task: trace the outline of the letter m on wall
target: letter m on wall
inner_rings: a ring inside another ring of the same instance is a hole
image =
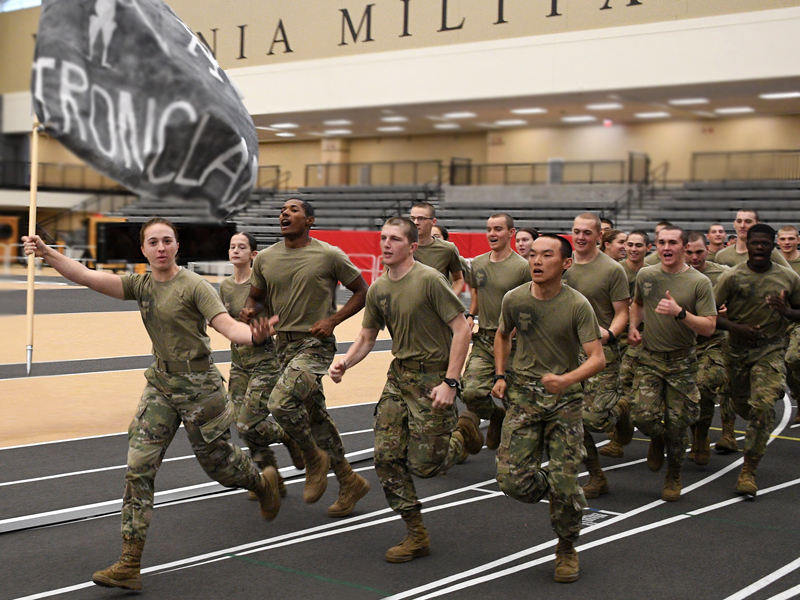
[[[348,28],[354,42],[358,42],[358,37],[360,36],[362,29],[366,28],[364,42],[376,41],[371,36],[372,9],[376,4],[369,4],[366,7],[357,30],[355,27],[347,9],[340,9],[342,16],[342,33],[340,46],[348,45],[346,38]]]

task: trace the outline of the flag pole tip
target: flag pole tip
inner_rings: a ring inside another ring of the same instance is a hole
[[[27,346],[27,353],[26,374],[29,376],[31,372],[32,364],[32,362],[33,346],[28,345],[30,346]]]

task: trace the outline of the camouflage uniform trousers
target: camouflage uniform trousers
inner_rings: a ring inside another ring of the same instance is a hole
[[[726,402],[727,385],[728,381],[723,348],[726,342],[726,335],[707,338],[699,338],[696,352],[698,367],[696,382],[700,395],[700,410],[698,420],[696,424],[699,431],[707,432],[712,423],[716,404],[718,403],[723,411],[723,406]]]
[[[457,411],[455,405],[442,409],[434,409],[429,395],[433,388],[441,384],[446,375],[446,371],[422,372],[403,367],[396,360],[391,363],[387,376],[387,381],[375,410],[375,442],[374,465],[390,508],[401,513],[416,510],[421,507],[411,475],[427,478],[446,472],[449,468],[467,455],[461,439],[452,435],[457,423]]]
[[[613,433],[618,414],[613,410],[621,396],[620,377],[619,378],[621,364],[619,347],[616,343],[603,346],[606,366],[603,370],[586,380],[583,384],[583,405],[582,416],[584,427],[584,444],[589,458],[597,457],[598,453],[591,432]],[[581,350],[581,362],[585,361],[586,355]]]
[[[345,464],[344,449],[338,429],[326,408],[322,379],[333,360],[336,350],[336,341],[333,336],[321,339],[309,335],[293,334],[291,339],[279,332],[277,350],[281,373],[265,404],[263,397],[257,405],[253,402],[248,404],[247,416],[240,420],[252,423],[258,416],[263,421],[271,413],[282,429],[306,452],[316,446],[328,452],[333,467]]]
[[[497,330],[480,329],[472,336],[472,349],[462,376],[463,392],[463,401],[469,410],[485,420],[490,418],[496,406],[491,394],[494,383],[495,365],[493,350],[494,337]],[[512,340],[512,352],[508,364],[513,360],[513,356],[515,344]]]
[[[638,357],[641,350],[641,346],[631,346],[626,343],[620,345],[620,349],[622,357],[620,362],[619,381],[621,396],[631,402],[633,395],[633,383],[637,366]]]
[[[787,334],[788,341],[785,359],[787,373],[786,377],[788,386],[792,399],[797,403],[800,399],[800,325],[792,322],[789,326]]]
[[[152,517],[155,476],[161,464],[167,449],[179,427],[183,423],[193,451],[202,467],[211,478],[227,487],[240,487],[251,490],[258,484],[260,472],[247,454],[230,442],[229,428],[234,419],[233,407],[228,401],[221,375],[215,367],[203,372],[185,373],[167,373],[152,367],[145,372],[147,383],[128,432],[128,449],[127,468],[121,516],[123,537],[144,541]]]
[[[584,427],[582,418],[583,396],[580,386],[574,385],[562,395],[549,394],[539,381],[525,376],[516,375],[510,383],[508,390],[508,412],[502,428],[501,441],[496,455],[497,477],[501,490],[507,495],[524,503],[536,503],[549,495],[551,524],[558,536],[574,542],[579,536],[583,510],[587,505],[583,491],[578,483],[578,474],[585,455],[583,443]],[[550,458],[548,468],[541,467],[543,455],[546,449]]]
[[[270,337],[265,346],[254,348],[245,347],[242,359],[233,361],[231,365],[229,385],[229,397],[235,408],[237,430],[250,449],[253,460],[262,469],[268,465],[277,466],[275,455],[269,445],[281,442],[283,435],[283,429],[273,421],[263,416],[270,395],[277,381],[280,370],[274,342]]]
[[[700,395],[696,383],[698,364],[694,347],[686,349],[684,356],[680,356],[680,351],[673,353],[674,357],[665,357],[664,353],[652,352],[643,347],[638,358],[638,367],[634,382],[635,398],[632,410],[634,425],[646,435],[653,438],[663,435],[669,466],[680,469],[683,462],[688,441],[687,428],[696,423],[700,413]]]
[[[765,453],[768,440],[776,417],[774,402],[785,395],[785,367],[784,356],[785,342],[779,338],[759,347],[748,347],[731,344],[727,347],[726,360],[729,382],[729,392],[733,408],[736,414],[748,421],[745,437],[744,454],[759,460]]]

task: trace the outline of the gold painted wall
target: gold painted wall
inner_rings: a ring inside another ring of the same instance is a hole
[[[295,189],[304,185],[304,173],[306,164],[320,163],[321,148],[320,141],[313,141],[286,142],[274,143],[260,143],[259,148],[259,165],[279,165],[281,169],[281,177],[286,177],[287,172],[292,173],[287,185],[291,189]]]
[[[482,133],[468,134],[371,138],[352,140],[351,145],[351,162],[412,161],[417,160],[439,160],[447,164],[452,157],[469,158],[478,163],[483,163],[487,160],[486,147],[486,136]]]

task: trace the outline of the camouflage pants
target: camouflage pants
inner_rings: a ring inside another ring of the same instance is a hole
[[[787,332],[788,338],[787,348],[785,358],[787,374],[787,383],[792,399],[796,402],[800,401],[800,328],[799,324],[791,323]]]
[[[668,359],[642,348],[638,358],[638,368],[634,383],[635,399],[632,409],[634,424],[642,432],[653,439],[663,434],[669,466],[678,468],[682,465],[688,440],[687,428],[697,422],[700,412],[699,404],[700,398],[696,380],[698,365],[693,347],[688,356]]]
[[[421,507],[411,475],[427,478],[443,473],[467,454],[461,440],[452,434],[456,427],[457,415],[455,406],[438,410],[433,408],[429,395],[432,389],[441,383],[446,374],[442,372],[423,373],[402,367],[393,361],[387,374],[387,381],[375,410],[375,442],[374,465],[390,508],[401,513],[417,509]]]
[[[277,381],[279,373],[279,366],[274,343],[271,339],[263,350],[242,363],[234,361],[231,365],[229,387],[229,396],[235,410],[237,431],[250,449],[252,458],[261,469],[268,465],[277,466],[276,457],[268,445],[281,442],[284,434],[282,428],[269,418],[268,399]]]
[[[633,383],[637,367],[638,356],[641,350],[641,345],[635,347],[626,344],[622,350],[622,355],[619,372],[621,396],[631,402],[633,398]]]
[[[181,423],[183,423],[193,451],[202,467],[210,477],[224,486],[254,489],[260,477],[259,471],[247,454],[230,442],[229,428],[234,418],[232,405],[228,402],[222,378],[215,366],[205,372],[191,373],[166,373],[151,367],[145,373],[147,383],[128,432],[128,454],[122,510],[122,537],[144,540],[152,517],[155,477],[168,447]]]
[[[493,348],[495,330],[488,330],[480,329],[472,338],[472,349],[462,376],[463,394],[463,400],[468,409],[483,419],[489,419],[492,415],[496,405],[490,394],[494,384],[493,379],[495,372]]]
[[[548,394],[539,381],[516,375],[508,388],[508,411],[503,425],[500,445],[496,454],[497,477],[501,490],[507,495],[522,502],[535,503],[549,495],[551,524],[558,536],[574,542],[579,536],[583,509],[587,506],[584,494],[578,483],[578,474],[584,457],[582,408],[583,404],[581,389],[577,384],[561,396]],[[541,465],[545,448],[550,458],[548,467],[543,469]]]
[[[757,348],[751,348],[734,345],[728,347],[726,357],[729,382],[729,392],[733,408],[736,414],[748,421],[745,437],[745,454],[757,459],[763,457],[776,416],[774,405],[776,401],[785,395],[785,378],[784,345],[782,341]]]
[[[725,402],[728,381],[723,348],[725,337],[712,337],[697,345],[697,357],[698,369],[696,382],[700,395],[700,410],[696,428],[701,432],[707,432],[712,423],[716,404],[719,403],[721,408]]]
[[[244,414],[240,418],[240,422],[246,423],[250,428],[249,438],[256,439],[260,445],[265,446],[271,442],[269,429],[260,425],[272,414],[280,427],[306,452],[316,446],[328,452],[333,467],[345,463],[343,444],[337,428],[326,407],[322,384],[322,379],[335,356],[336,342],[334,337],[319,339],[309,335],[293,340],[282,340],[279,333],[277,352],[280,369],[278,378],[268,397],[264,394],[251,397]]]
[[[613,430],[616,423],[616,415],[612,412],[620,397],[620,352],[617,344],[603,346],[606,366],[603,370],[586,380],[583,384],[583,421],[585,430],[593,432],[602,432],[609,433]],[[581,359],[585,361],[585,355],[581,351]]]

